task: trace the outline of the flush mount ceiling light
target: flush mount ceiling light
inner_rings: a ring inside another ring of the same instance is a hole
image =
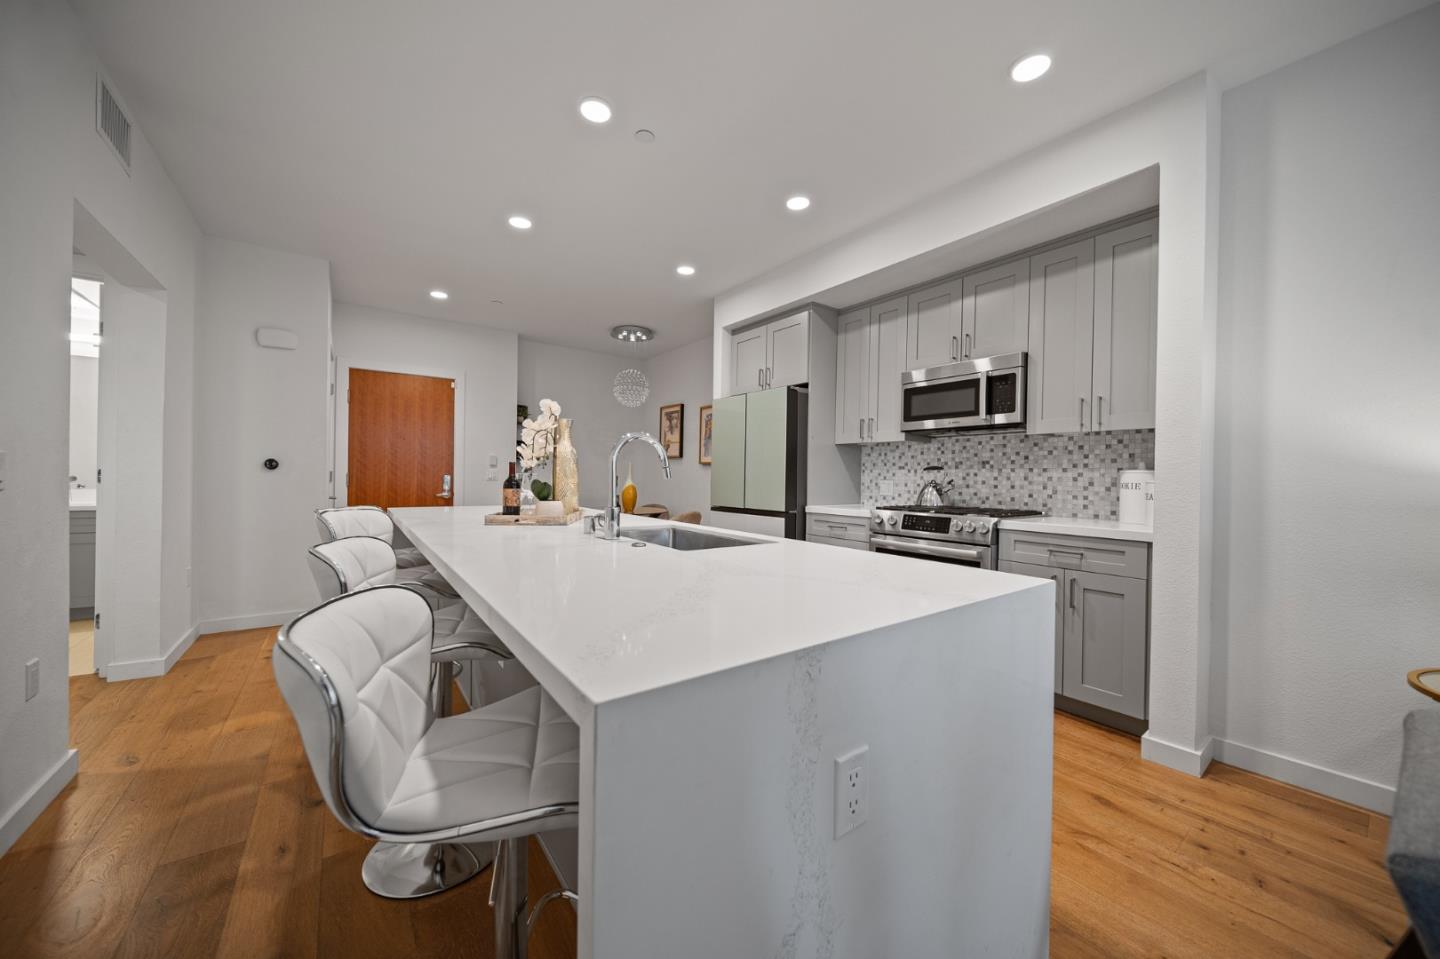
[[[511,215],[506,222],[513,228],[519,230],[529,230],[533,225],[531,219],[522,215]]]
[[[631,409],[641,407],[650,396],[649,381],[639,369],[628,368],[619,372],[615,377],[612,391],[615,398],[621,405]],[[635,325],[622,325],[611,328],[610,335],[620,341],[635,344],[648,341],[654,337],[654,330],[647,327]]]
[[[697,272],[694,266],[686,264],[676,266],[675,271],[678,275],[686,277],[692,276]]]
[[[809,208],[811,204],[810,197],[803,195],[796,195],[788,198],[785,204],[788,209],[793,212],[798,212],[803,211]]]
[[[1042,76],[1050,69],[1052,62],[1051,57],[1045,54],[1034,54],[1022,58],[1012,65],[1010,72],[1012,79],[1018,83],[1028,83]]]
[[[611,118],[612,112],[610,105],[604,99],[596,97],[586,97],[579,102],[579,111],[583,118],[592,123],[601,124],[608,122]]]
[[[449,296],[448,292],[442,289],[437,289],[429,290],[429,295],[433,300],[442,301],[448,300]]]

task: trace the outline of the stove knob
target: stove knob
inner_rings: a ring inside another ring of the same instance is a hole
[[[872,515],[872,520],[873,524],[878,527],[883,525],[883,520],[881,514],[877,513]]]
[[[970,521],[966,521],[963,528],[965,533],[974,533],[976,528],[974,523]]]
[[[988,535],[990,528],[989,524],[982,522],[976,525],[976,532],[977,532],[983,535]]]
[[[891,515],[891,516],[886,517],[886,523],[892,527],[896,525],[897,521],[895,516]]]

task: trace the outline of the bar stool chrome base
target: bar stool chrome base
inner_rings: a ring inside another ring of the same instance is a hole
[[[494,860],[495,843],[419,843],[409,844],[380,842],[374,846],[363,862],[362,879],[366,887],[375,894],[389,899],[413,899],[426,897],[458,886],[484,871]]]

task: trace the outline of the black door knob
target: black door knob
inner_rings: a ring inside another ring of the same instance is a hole
[[[264,468],[272,471],[278,469],[279,465],[280,465],[278,460],[274,458],[267,458],[263,463]]]

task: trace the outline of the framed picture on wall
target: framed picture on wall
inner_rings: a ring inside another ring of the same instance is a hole
[[[712,439],[713,405],[702,405],[699,412],[699,429],[698,462],[703,465],[710,465],[712,461],[711,457]]]
[[[662,406],[660,410],[659,434],[661,445],[665,448],[667,456],[679,459],[683,454],[683,437],[684,403],[678,403]]]

